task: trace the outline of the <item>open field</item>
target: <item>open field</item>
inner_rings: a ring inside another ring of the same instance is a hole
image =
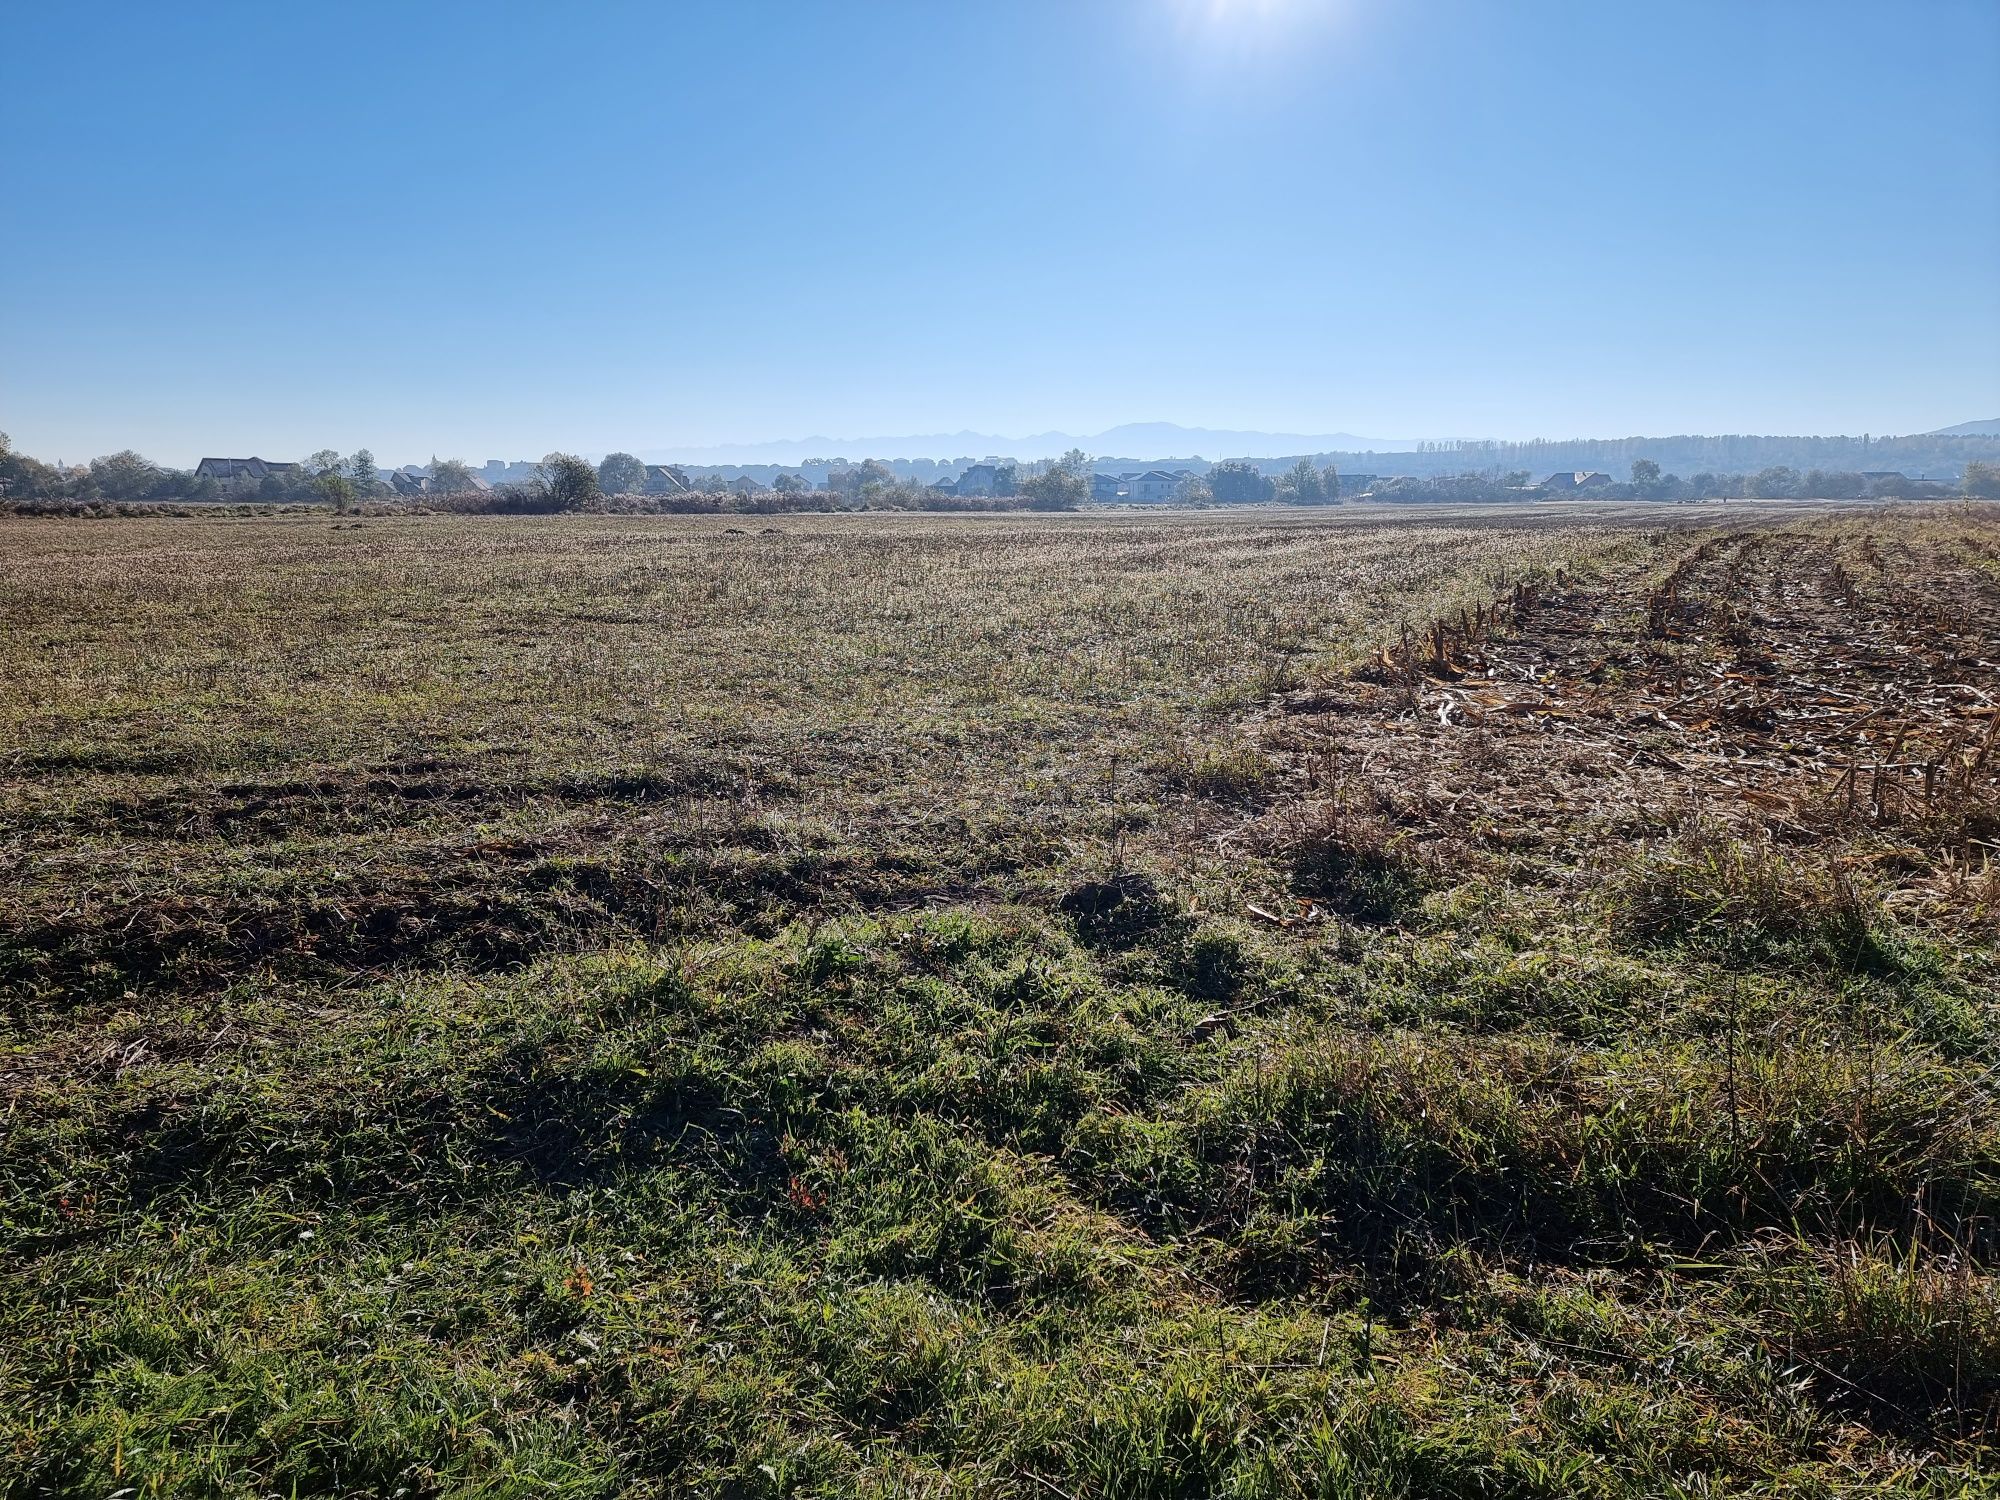
[[[0,522],[0,1492],[24,1495],[1820,1495],[1995,1492],[2000,1433],[2000,512],[1602,505],[1444,511],[964,517],[228,519]]]

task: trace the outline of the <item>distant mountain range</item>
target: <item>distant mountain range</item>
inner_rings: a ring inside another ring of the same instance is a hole
[[[1865,472],[1900,471],[1912,479],[1956,481],[1968,461],[2000,462],[2000,419],[1967,422],[1928,433],[1900,436],[1681,435],[1568,440],[1421,442],[1340,433],[1304,434],[1185,427],[1174,423],[1132,423],[1091,434],[1048,432],[1020,438],[977,432],[855,439],[813,437],[789,441],[639,450],[641,460],[684,465],[691,474],[728,479],[745,473],[767,484],[783,469],[821,482],[842,461],[882,460],[900,477],[927,483],[990,457],[1031,462],[1080,447],[1104,471],[1185,466],[1201,471],[1223,459],[1246,459],[1273,474],[1302,456],[1349,473],[1391,477],[1486,472],[1501,474],[1602,470],[1622,477],[1634,462],[1648,460],[1675,474],[1745,474],[1769,467]],[[524,482],[534,476],[535,460],[494,460],[478,472],[491,484]]]
[[[1406,451],[1415,447],[1415,440],[1371,438],[1348,433],[1303,434],[1193,428],[1163,422],[1123,424],[1092,435],[1052,432],[1016,437],[974,432],[843,439],[822,437],[754,443],[644,450],[636,455],[645,461],[702,464],[800,464],[816,458],[980,458],[993,455],[1029,460],[1054,457],[1075,447],[1104,457],[1170,458],[1274,458],[1292,454],[1337,451]]]

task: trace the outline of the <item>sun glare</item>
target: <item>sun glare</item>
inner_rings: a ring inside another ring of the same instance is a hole
[[[1296,42],[1303,33],[1331,21],[1344,6],[1342,0],[1166,0],[1185,42],[1216,58],[1263,55]]]
[[[1296,0],[1192,0],[1194,7],[1207,11],[1210,19],[1219,22],[1270,18],[1284,11],[1298,9]]]

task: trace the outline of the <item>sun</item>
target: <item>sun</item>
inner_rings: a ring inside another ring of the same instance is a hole
[[[1172,0],[1185,21],[1227,27],[1257,24],[1302,16],[1323,7],[1322,0]]]
[[[1165,0],[1180,32],[1197,45],[1228,50],[1259,49],[1278,45],[1332,18],[1348,0]]]

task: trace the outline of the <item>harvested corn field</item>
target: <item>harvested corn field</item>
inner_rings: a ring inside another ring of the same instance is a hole
[[[0,1489],[25,1494],[1437,1495],[1958,1494],[1991,1485],[2000,1417],[2000,955],[2000,521],[1991,510],[1614,507],[1036,518],[789,518],[772,535],[690,517],[7,522],[0,561],[4,1044],[0,1044]]]
[[[1499,580],[1497,596],[1400,636],[1345,681],[1275,695],[1263,739],[1295,767],[1287,816],[1361,799],[1413,832],[1412,848],[1436,842],[1542,855],[1552,871],[1590,876],[1591,856],[1686,822],[1775,849],[1835,851],[1836,867],[1868,874],[1895,906],[1956,903],[1958,914],[1978,919],[2000,894],[1981,875],[2000,839],[2000,552],[1986,536],[1867,522],[1708,537],[1671,553],[1671,561],[1596,579]]]

